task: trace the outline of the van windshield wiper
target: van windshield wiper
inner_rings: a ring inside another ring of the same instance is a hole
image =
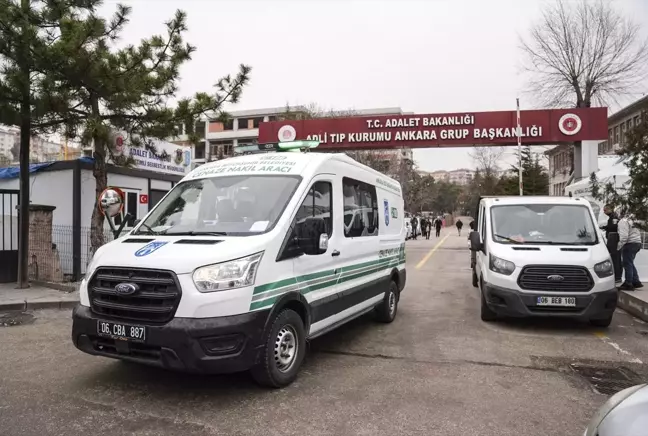
[[[152,235],[159,235],[160,233],[153,230],[151,227],[144,223],[141,223],[140,226],[137,233],[134,234],[141,235],[147,235],[145,234]],[[146,231],[139,230],[140,229],[143,227]]]
[[[496,234],[494,234],[495,237],[517,244],[523,244],[523,242],[504,236]]]
[[[168,232],[162,233],[162,235],[169,236],[226,236],[227,232],[204,231],[187,231],[183,232]]]

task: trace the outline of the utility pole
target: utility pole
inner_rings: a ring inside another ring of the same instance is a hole
[[[519,169],[518,167],[519,185],[519,195],[522,196],[523,194],[523,171],[522,167],[521,134],[520,111],[519,97],[516,99],[517,109],[517,135],[518,157],[518,161]]]
[[[30,202],[29,183],[29,168],[31,125],[30,75],[30,68],[28,55],[29,51],[29,20],[30,0],[21,0],[22,19],[21,24],[21,42],[19,50],[20,87],[21,91],[20,118],[20,141],[19,162],[20,166],[19,181],[19,232],[18,239],[19,243],[18,250],[19,254],[18,265],[18,289],[29,288],[28,266],[29,256],[29,206]]]

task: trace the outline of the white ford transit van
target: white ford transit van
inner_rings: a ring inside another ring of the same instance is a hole
[[[72,338],[75,346],[86,353],[197,373],[224,373],[251,370],[257,382],[277,388],[295,380],[306,351],[306,340],[323,334],[360,315],[374,311],[381,322],[391,322],[396,315],[400,294],[406,283],[403,197],[399,183],[341,154],[284,152],[241,156],[207,164],[195,169],[176,185],[130,233],[100,248],[94,255],[80,289],[80,305],[74,310]]]
[[[479,288],[481,296],[481,319],[489,322],[500,316],[549,316],[570,317],[586,320],[597,326],[607,327],[610,323],[618,301],[612,262],[589,203],[585,199],[561,197],[527,197],[526,196],[484,198],[480,199],[475,229],[470,235],[474,286]]]

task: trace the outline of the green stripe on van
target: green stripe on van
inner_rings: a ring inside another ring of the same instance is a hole
[[[306,294],[315,291],[360,278],[364,276],[374,274],[390,268],[396,267],[404,263],[400,255],[396,255],[381,259],[340,268],[338,275],[334,275],[334,270],[328,270],[297,277],[267,284],[256,287],[254,291],[254,295],[292,285],[299,283],[303,283],[311,280],[328,276],[332,276],[330,280],[303,287],[299,290],[302,294]],[[252,302],[250,306],[250,310],[255,310],[272,306],[283,293],[258,301]],[[370,267],[375,266],[364,271],[353,272],[365,267]],[[345,272],[349,275],[344,276]]]

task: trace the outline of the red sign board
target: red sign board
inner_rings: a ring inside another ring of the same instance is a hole
[[[281,141],[306,140],[320,140],[319,148],[334,149],[452,147],[483,145],[516,145],[518,140],[517,111],[499,111],[493,112],[372,116],[281,121],[261,123],[259,129],[259,143],[273,143]],[[569,142],[591,140],[606,140],[608,135],[607,108],[577,108],[571,109],[530,110],[520,112],[520,133],[523,145],[550,145]]]
[[[144,194],[140,194],[139,197],[139,203],[142,204],[148,204],[148,195]]]

